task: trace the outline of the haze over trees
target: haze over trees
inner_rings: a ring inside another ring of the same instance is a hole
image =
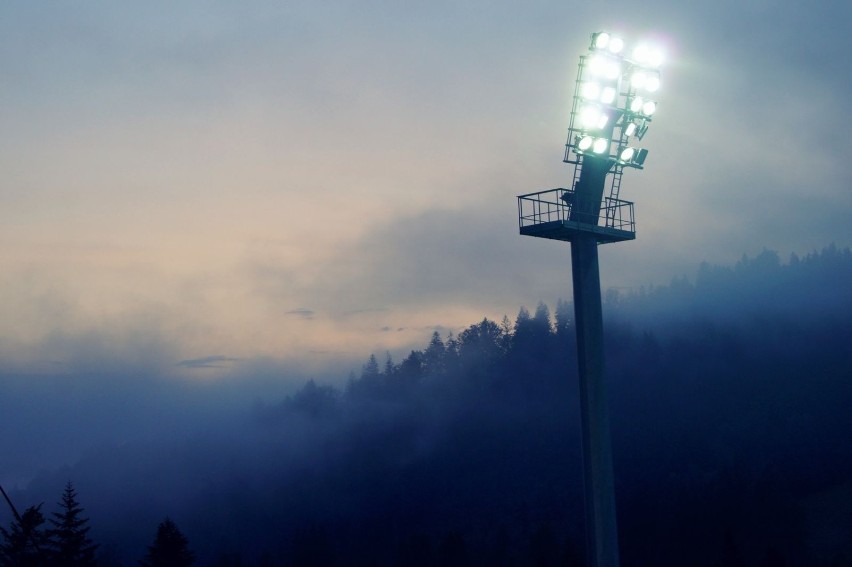
[[[342,388],[313,379],[284,399],[260,401],[244,413],[240,427],[154,443],[102,448],[83,457],[71,471],[91,502],[94,539],[128,561],[141,557],[150,527],[167,513],[178,520],[202,564],[373,565],[583,565],[583,514],[577,381],[571,304],[560,300],[552,310],[544,303],[498,322],[485,319],[454,335],[433,334],[426,345],[397,361],[372,355]],[[625,565],[849,565],[852,558],[852,453],[848,450],[852,423],[852,362],[847,351],[852,329],[852,254],[831,246],[821,252],[783,262],[770,250],[726,268],[702,265],[694,281],[679,277],[667,285],[625,294],[608,291],[605,303],[607,360],[622,557]],[[57,480],[47,473],[17,496],[33,502]]]

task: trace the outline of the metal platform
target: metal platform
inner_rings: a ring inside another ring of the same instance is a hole
[[[581,220],[570,220],[573,201],[573,191],[563,188],[557,188],[519,196],[518,201],[520,234],[564,241],[571,241],[579,234],[593,234],[599,243],[615,242],[635,239],[635,227],[632,202],[606,197],[601,207],[600,216]]]

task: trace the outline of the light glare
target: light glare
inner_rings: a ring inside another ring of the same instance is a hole
[[[600,95],[601,91],[601,87],[599,83],[593,81],[584,83],[581,88],[581,96],[586,99],[597,99]]]
[[[630,104],[630,108],[631,112],[637,113],[641,111],[643,106],[644,102],[642,98],[637,96],[632,100]]]
[[[654,68],[658,68],[663,63],[664,57],[662,51],[659,49],[650,47],[646,44],[640,44],[632,51],[632,59],[636,62],[642,65]]]
[[[660,80],[659,76],[653,75],[647,78],[644,86],[645,90],[651,93],[655,92],[659,89],[660,85]]]
[[[585,106],[580,113],[580,118],[581,126],[585,129],[603,129],[608,122],[609,118],[608,114],[595,106]]]
[[[620,77],[621,73],[621,67],[618,61],[612,59],[604,55],[599,54],[591,58],[588,65],[590,73],[594,76],[603,77],[610,80],[614,80]]]
[[[587,129],[594,128],[598,124],[601,112],[597,108],[590,106],[585,106],[581,112],[580,118],[582,126]]]
[[[648,64],[650,56],[650,49],[647,45],[641,44],[634,48],[632,55],[633,59],[637,62],[641,64]]]
[[[604,75],[606,64],[606,58],[600,55],[596,55],[591,58],[589,62],[589,70],[592,75],[596,76],[600,76]]]
[[[610,60],[605,72],[606,78],[613,80],[618,78],[621,74],[621,68],[620,64],[616,61]]]
[[[624,41],[618,37],[614,37],[610,40],[608,48],[611,53],[615,54],[619,54],[623,50],[624,46]]]
[[[573,151],[580,155],[594,154],[624,167],[641,167],[648,150],[627,147],[627,143],[640,143],[657,109],[656,95],[652,94],[661,88],[660,72],[657,67],[663,62],[663,52],[647,42],[631,45],[632,50],[623,55],[625,41],[606,32],[598,32],[591,35],[590,54],[581,57],[579,84],[575,95],[571,129],[575,133]],[[611,139],[615,127],[620,129],[616,139]]]

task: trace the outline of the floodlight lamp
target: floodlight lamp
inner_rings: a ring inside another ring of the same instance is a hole
[[[585,151],[591,148],[593,144],[593,138],[590,136],[583,136],[577,143],[577,149],[580,151]]]
[[[583,107],[580,113],[580,120],[582,128],[587,130],[602,129],[606,126],[609,120],[609,115],[596,106],[588,105]]]
[[[612,80],[618,79],[622,73],[620,62],[613,60],[609,60],[608,64],[605,71],[605,78]]]
[[[632,60],[641,65],[653,68],[657,68],[663,63],[663,56],[662,51],[651,47],[645,44],[640,44],[632,51]]]
[[[592,149],[594,153],[601,154],[608,153],[610,141],[604,138],[599,138],[594,141]]]
[[[592,38],[591,49],[606,49],[610,41],[610,34],[606,32],[598,32],[593,34],[592,33]]]
[[[617,94],[616,88],[610,86],[606,86],[602,91],[600,95],[600,101],[605,104],[610,105],[615,101]]]
[[[601,87],[600,83],[593,81],[583,83],[580,90],[582,98],[589,100],[595,100],[599,98],[601,91]]]
[[[621,64],[616,60],[603,54],[597,54],[591,58],[588,64],[589,71],[592,76],[601,77],[610,80],[618,79],[621,75]]]
[[[643,138],[647,131],[651,120],[650,116],[643,116],[639,111],[636,115],[626,114],[619,123],[621,129],[621,133],[624,138],[629,138],[634,137],[639,140]]]
[[[618,165],[642,168],[647,156],[648,150],[644,149],[638,149],[631,147],[625,147],[620,150],[618,154]]]
[[[605,74],[606,62],[606,57],[599,55],[594,55],[589,59],[588,66],[589,71],[591,75],[596,76],[602,76]]]
[[[623,50],[624,46],[624,41],[620,38],[616,37],[612,37],[609,42],[608,49],[610,53],[617,55]]]
[[[641,70],[637,70],[632,74],[630,78],[630,82],[631,86],[635,89],[640,89],[645,87],[648,78],[645,72]]]
[[[648,65],[650,62],[651,53],[650,47],[644,44],[640,44],[633,49],[632,56],[633,60],[638,63],[642,65]]]
[[[649,75],[645,81],[644,88],[647,92],[651,93],[655,92],[659,89],[660,85],[660,78],[658,74],[656,75]]]
[[[585,129],[595,128],[599,121],[600,115],[601,114],[599,109],[593,106],[586,106],[581,110],[580,117],[581,126]]]
[[[659,72],[657,71],[642,69],[637,69],[630,75],[630,86],[635,90],[642,90],[648,93],[656,92],[660,86],[660,81]]]
[[[642,106],[642,112],[645,116],[649,116],[653,115],[656,110],[656,102],[652,101],[646,101]]]
[[[638,113],[642,111],[644,101],[642,97],[636,96],[631,101],[629,106],[629,110],[634,113]]]

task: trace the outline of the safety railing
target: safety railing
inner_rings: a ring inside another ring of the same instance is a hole
[[[603,201],[599,216],[585,219],[571,219],[571,211],[574,201],[574,194],[573,190],[562,188],[556,188],[518,196],[519,224],[521,229],[531,226],[557,222],[563,224],[568,222],[629,232],[635,232],[635,227],[632,202],[606,197]]]

